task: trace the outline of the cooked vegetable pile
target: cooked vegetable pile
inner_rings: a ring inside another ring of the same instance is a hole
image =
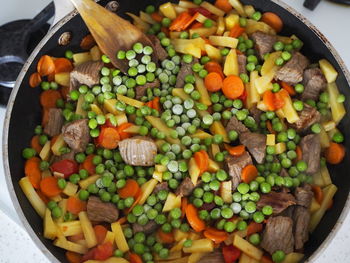
[[[65,251],[68,262],[148,263],[157,262],[179,263],[232,262],[299,262],[303,257],[303,248],[310,232],[314,231],[327,210],[332,207],[333,197],[337,190],[328,172],[327,163],[335,165],[344,160],[343,134],[336,127],[345,115],[344,95],[340,94],[335,83],[338,73],[327,60],[311,61],[302,52],[303,41],[294,36],[277,35],[284,27],[280,17],[271,12],[261,13],[252,6],[243,6],[238,0],[217,0],[214,5],[201,0],[193,2],[181,1],[177,4],[166,3],[158,7],[149,6],[137,16],[129,13],[136,26],[148,34],[153,46],[145,46],[137,42],[130,50],[116,50],[116,57],[130,65],[126,75],[113,67],[108,57],[101,52],[90,34],[81,41],[81,48],[88,51],[77,53],[67,50],[63,59],[45,55],[38,62],[37,71],[30,76],[30,87],[43,89],[40,98],[43,111],[42,123],[35,128],[30,148],[24,148],[25,176],[18,182],[36,211],[43,219],[43,235]]]

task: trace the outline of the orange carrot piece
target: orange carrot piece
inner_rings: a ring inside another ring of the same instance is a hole
[[[125,215],[126,214],[130,213],[135,206],[139,203],[142,197],[142,192],[140,188],[139,190],[134,197],[135,200],[131,207],[123,211],[125,211]]]
[[[158,97],[156,97],[153,99],[152,108],[158,111],[159,113],[160,109],[160,98]]]
[[[194,205],[190,204],[188,204],[186,208],[186,216],[188,221],[191,226],[196,232],[200,232],[204,230],[205,228],[205,222],[199,218],[197,209]]]
[[[206,76],[204,81],[206,89],[211,92],[215,92],[221,90],[223,86],[223,80],[220,74],[216,72],[211,72]]]
[[[223,86],[222,90],[225,96],[229,99],[236,99],[241,96],[244,92],[245,89],[244,86],[243,82],[240,77],[232,75],[231,75],[227,77],[226,77],[223,82]]]
[[[38,62],[37,67],[37,71],[40,75],[41,76],[46,76],[50,74],[55,72],[55,65],[53,60],[52,57],[51,57],[47,55],[43,55]]]
[[[283,22],[281,18],[276,14],[271,12],[265,12],[262,16],[261,21],[267,24],[273,28],[277,33],[281,31],[283,27]]]
[[[203,233],[203,235],[207,238],[211,240],[216,244],[219,244],[226,240],[228,236],[227,232],[218,230],[213,228],[207,228]]]
[[[43,110],[42,121],[42,125],[44,128],[47,124],[49,119],[49,110],[48,108],[44,108]]]
[[[272,127],[271,121],[267,120],[266,122],[266,126],[270,134],[276,134],[276,130],[275,132]]]
[[[29,79],[29,83],[30,87],[34,88],[40,85],[40,84],[42,80],[40,74],[37,72],[33,73],[32,73]]]
[[[76,215],[82,211],[86,211],[86,202],[82,201],[78,198],[74,196],[70,196],[67,200],[67,211],[71,212],[71,213]]]
[[[85,238],[83,233],[79,233],[81,234],[77,234],[72,236],[67,237],[68,240],[72,242],[76,242],[80,240],[83,240]]]
[[[263,97],[263,101],[269,111],[274,111],[275,109],[275,102],[274,104],[275,97],[273,92],[269,90],[268,90],[264,92]]]
[[[203,150],[199,151],[194,154],[194,158],[197,165],[199,169],[201,174],[207,170],[209,165],[209,157],[207,153]]]
[[[142,259],[141,258],[138,254],[132,253],[130,253],[129,256],[130,263],[143,263]]]
[[[95,40],[91,34],[86,35],[81,41],[80,46],[80,47],[85,50],[89,50],[90,49],[95,45],[96,45],[96,41]]]
[[[204,67],[209,73],[214,72],[219,73],[223,80],[225,77],[225,75],[223,73],[222,67],[218,62],[212,61],[207,62],[204,66]]]
[[[69,92],[69,87],[62,87],[61,86],[60,91],[62,98],[66,100],[68,98]]]
[[[190,18],[184,26],[183,30],[187,29],[191,24],[195,21],[199,14],[199,12],[196,12],[191,18],[191,20]]]
[[[229,153],[230,155],[234,156],[238,156],[242,155],[245,151],[245,147],[244,145],[232,146],[231,146],[227,144],[224,145],[226,149]]]
[[[73,66],[70,60],[69,60],[65,58],[59,58],[54,61],[55,67],[55,73],[71,72],[73,70]]]
[[[333,142],[331,142],[329,147],[326,149],[325,153],[325,157],[328,163],[333,164],[338,164],[344,159],[345,153],[345,148],[342,144],[338,144]]]
[[[256,167],[254,165],[250,164],[246,166],[242,169],[241,175],[242,181],[246,183],[250,183],[251,181],[255,180],[255,179],[258,175],[258,171]]]
[[[140,189],[139,185],[138,185],[137,181],[136,181],[132,179],[128,179],[126,182],[126,185],[122,188],[118,190],[118,194],[123,198],[131,197],[135,197],[138,192]]]
[[[215,5],[218,8],[222,10],[226,13],[229,13],[232,9],[232,5],[227,1],[229,0],[216,0]]]
[[[91,175],[95,173],[95,168],[97,167],[93,164],[93,160],[94,156],[95,155],[91,154],[87,156],[82,164],[82,169],[86,169],[84,170],[88,171],[89,175]]]
[[[238,24],[235,25],[235,27],[234,25],[230,31],[229,36],[232,37],[237,38],[242,35],[245,31],[245,28],[242,27]]]
[[[59,188],[57,183],[58,179],[56,177],[50,176],[51,177],[46,177],[41,180],[40,185],[40,189],[43,194],[48,197],[53,197],[59,195],[62,191],[63,190]]]
[[[59,91],[49,89],[51,90],[46,90],[41,93],[40,98],[40,102],[44,109],[45,108],[55,108],[57,100],[62,98],[62,97]]]
[[[203,27],[203,24],[199,22],[194,22],[192,26],[191,25],[190,29],[197,29]]]
[[[117,128],[117,130],[119,134],[121,140],[127,139],[127,138],[131,137],[131,134],[123,131],[133,125],[132,123],[124,123],[120,125]]]
[[[296,149],[297,159],[296,157],[297,161],[298,161],[302,160],[302,156],[303,156],[301,147],[299,146],[297,146]]]
[[[101,225],[96,225],[94,226],[94,230],[97,240],[98,244],[102,244],[106,236],[108,230],[103,226]]]
[[[74,252],[68,251],[66,251],[65,255],[69,263],[80,263],[82,259],[82,255],[79,254]]]
[[[39,137],[40,136],[36,135],[32,137],[31,142],[31,148],[33,148],[37,153],[41,153],[40,152],[42,149],[42,147],[39,142]]]
[[[153,100],[149,101],[144,105],[151,108],[153,108]]]
[[[127,222],[127,218],[126,217],[123,217],[119,218],[117,222],[122,225],[126,223]]]
[[[182,12],[182,13],[178,15],[176,19],[173,20],[169,28],[170,31],[182,31],[186,29],[187,28],[185,27],[190,25],[188,23],[192,20],[193,23],[192,17],[193,18],[188,12]]]
[[[182,215],[181,219],[182,218],[185,216],[186,212],[186,208],[188,204],[188,199],[185,197],[184,196],[181,200],[181,209]]]
[[[271,256],[267,255],[263,255],[260,261],[260,263],[273,263],[272,258],[271,260]]]
[[[157,235],[162,242],[162,243],[166,244],[170,244],[174,242],[175,240],[172,232],[168,233],[166,233],[160,229],[157,231]]]
[[[98,138],[99,144],[101,146],[104,148],[112,150],[113,149],[117,148],[118,144],[119,140],[120,142],[120,137],[118,132],[116,128],[107,127],[103,127],[101,132]]]
[[[321,204],[323,200],[323,192],[320,186],[316,185],[312,185],[312,190],[314,194],[314,196],[316,200],[319,204]]]
[[[285,98],[284,91],[286,90],[282,90],[282,92],[280,91],[276,93],[272,94],[274,95],[274,106],[276,110],[281,109],[283,106],[284,108],[285,102]]]
[[[151,14],[152,19],[155,21],[160,23],[162,21],[163,17],[163,16],[156,12],[155,12]]]
[[[51,200],[43,194],[40,190],[41,189],[37,189],[36,191],[39,196],[44,203],[46,204]]]
[[[262,231],[263,229],[263,224],[254,222],[253,220],[248,226],[247,231],[247,235],[249,236],[255,233],[258,233]]]
[[[41,160],[37,157],[33,157],[29,159],[28,159],[25,164],[25,174],[28,178],[32,185],[35,189],[39,189],[40,187],[41,175],[40,164]]]
[[[283,89],[287,91],[290,96],[294,96],[296,93],[293,87],[285,82],[281,81],[280,84],[282,88]]]

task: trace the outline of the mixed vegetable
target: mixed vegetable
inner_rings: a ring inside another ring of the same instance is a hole
[[[323,59],[313,64],[300,52],[304,43],[294,35],[286,36],[276,35],[283,29],[283,22],[279,16],[271,12],[261,13],[249,5],[243,5],[237,0],[218,0],[213,4],[202,0],[182,1],[176,4],[166,3],[157,7],[150,5],[138,15],[129,14],[137,27],[148,34],[153,46],[145,46],[137,42],[130,50],[116,50],[116,58],[127,61],[129,68],[125,75],[112,66],[108,57],[102,53],[90,34],[81,41],[82,54],[67,50],[63,59],[45,55],[38,62],[37,71],[30,76],[31,88],[41,88],[42,123],[35,128],[30,148],[24,148],[25,174],[19,184],[35,210],[43,219],[43,235],[65,251],[69,263],[88,262],[131,263],[234,262],[299,262],[303,257],[303,248],[310,232],[314,231],[326,211],[331,208],[336,189],[326,166],[340,163],[345,156],[344,138],[337,125],[345,115],[344,95],[340,94],[335,83],[338,74],[330,63]],[[153,61],[151,57],[158,57],[160,61]]]

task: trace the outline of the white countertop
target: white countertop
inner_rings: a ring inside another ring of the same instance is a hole
[[[0,259],[0,263],[15,263],[19,262],[24,263],[29,263],[33,262],[40,263],[47,263],[49,262],[34,244],[26,232],[21,225],[10,199],[6,186],[3,169],[1,164],[0,169]],[[316,10],[312,12],[306,9],[302,5],[303,0],[283,0],[288,4],[308,18],[331,42],[344,60],[346,65],[350,70],[350,54],[349,49],[350,35],[348,34],[350,25],[350,8],[322,0]],[[0,0],[0,25],[9,21],[22,18],[31,18],[49,3],[49,0],[28,0],[24,2],[22,0]],[[350,240],[350,214],[344,222],[339,232],[321,256],[317,259],[317,263],[327,263],[331,262],[338,263],[350,262],[350,251],[348,247]],[[3,123],[5,112],[5,108],[0,108],[0,123]],[[0,148],[0,163],[2,163],[2,148]],[[0,132],[0,137],[2,137],[2,126]]]

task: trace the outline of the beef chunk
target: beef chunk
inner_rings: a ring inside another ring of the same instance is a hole
[[[265,156],[266,152],[266,135],[257,133],[245,132],[246,133],[242,133],[239,137],[240,142],[247,147],[249,151],[257,162],[260,164],[264,161]]]
[[[243,74],[247,73],[246,67],[247,61],[247,57],[243,54],[238,54],[237,57],[239,69],[239,74]]]
[[[304,105],[304,109],[299,113],[299,117],[300,117],[298,121],[291,125],[294,128],[299,132],[307,130],[312,125],[320,121],[321,117],[320,113],[313,107],[305,103]]]
[[[87,207],[87,214],[89,219],[93,221],[113,223],[117,220],[119,216],[119,212],[115,205],[111,203],[107,202],[107,203],[101,201],[98,197],[94,196],[90,196],[88,200]]]
[[[310,220],[310,213],[308,209],[304,207],[300,206],[296,206],[294,209],[293,219],[294,223],[294,232],[295,248],[296,250],[300,250],[303,248],[304,244],[308,239],[309,235],[308,234],[308,228]]]
[[[48,118],[48,122],[44,129],[44,132],[50,136],[52,137],[60,134],[64,121],[64,119],[62,115],[62,109],[52,108],[50,110],[49,108]]]
[[[228,134],[231,130],[234,130],[239,134],[247,132],[249,132],[248,128],[240,121],[234,116],[229,120],[229,121],[226,126],[226,130]]]
[[[311,204],[313,196],[313,193],[309,184],[307,184],[302,187],[298,187],[296,188],[294,193],[296,200],[297,204],[306,208],[309,208]]]
[[[235,157],[236,156],[227,155],[225,158],[225,164],[227,168],[228,172],[232,179],[232,184],[233,190],[235,190],[240,182],[241,180],[241,172],[243,168],[249,164],[252,164],[252,160],[250,155],[247,151],[245,153],[239,156]]]
[[[202,210],[206,210],[210,212],[210,211],[216,207],[215,203],[203,203],[203,205],[199,208]]]
[[[151,220],[145,225],[141,225],[137,223],[132,224],[133,233],[136,234],[134,233],[142,232],[147,235],[152,233],[156,231],[159,227],[159,225],[154,222],[156,221]]]
[[[125,139],[119,142],[119,147],[120,153],[124,162],[130,165],[137,166],[154,166],[154,158],[157,153],[157,147],[154,141],[148,137],[137,136],[131,138]]]
[[[135,89],[136,97],[137,100],[141,99],[142,97],[146,95],[146,92],[148,88],[153,89],[151,88],[156,88],[160,86],[160,83],[158,79],[155,80],[155,81],[147,83],[146,84],[141,86],[137,86]]]
[[[154,48],[155,53],[156,53],[158,58],[160,61],[164,60],[168,57],[168,53],[167,52],[162,46],[159,39],[154,35],[148,35],[148,37],[152,43]]]
[[[156,185],[153,191],[154,194],[156,194],[161,191],[164,190],[169,190],[168,184],[167,182],[163,182],[161,183]]]
[[[90,87],[99,83],[100,75],[100,71],[104,64],[102,61],[89,61],[76,66],[74,69],[70,74],[70,91],[77,89],[78,86],[83,84],[86,85]]]
[[[304,87],[305,87],[301,97],[304,100],[308,99],[317,100],[320,93],[322,91],[326,88],[327,84],[327,82],[322,72],[319,68],[309,68],[311,69],[306,69],[304,72],[304,77],[303,81]]]
[[[293,252],[294,247],[293,224],[293,220],[288,217],[278,216],[269,218],[266,224],[265,230],[262,238],[261,247],[271,254],[278,250],[281,250],[287,254]]]
[[[259,31],[255,31],[251,36],[251,37],[255,43],[255,48],[258,53],[259,56],[262,60],[264,57],[264,55],[271,52],[275,43],[277,39],[275,35],[266,34],[266,33]]]
[[[215,249],[213,252],[205,254],[198,262],[199,263],[222,263],[226,262],[224,260],[223,254],[221,250],[222,249]]]
[[[283,211],[279,214],[277,215],[279,216],[288,217],[293,219],[293,216],[296,205],[291,205],[293,206],[290,206]]]
[[[276,76],[275,76],[277,80],[280,80],[292,85],[294,85],[302,81],[303,79],[303,75],[304,69],[308,66],[309,62],[307,58],[297,51],[288,62],[281,68],[277,71]]]
[[[279,214],[287,208],[292,205],[296,205],[296,201],[293,195],[288,193],[271,191],[270,193],[261,195],[261,197],[257,204],[257,208],[261,209],[265,206],[270,205],[273,209],[273,213],[274,215]]]
[[[185,197],[189,196],[191,194],[195,187],[195,185],[194,185],[189,177],[185,177],[181,183],[178,187],[176,191],[176,195],[179,195]]]
[[[302,159],[307,163],[308,167],[306,171],[306,173],[311,174],[318,172],[320,167],[320,155],[321,151],[320,138],[318,134],[311,134],[302,138],[300,144],[302,152]]]
[[[67,124],[63,126],[62,130],[64,141],[68,144],[71,149],[78,152],[82,152],[85,151],[86,147],[90,140],[90,136],[88,124],[88,120],[86,119],[80,119]]]
[[[178,88],[183,88],[183,87],[185,84],[185,77],[188,75],[192,75],[193,73],[192,66],[199,60],[195,59],[190,63],[181,62],[181,67],[179,72],[177,76],[177,79],[175,87]]]
[[[262,111],[258,109],[256,105],[255,105],[249,110],[250,112],[250,113],[257,124],[261,123],[260,122],[260,118],[262,113]]]

